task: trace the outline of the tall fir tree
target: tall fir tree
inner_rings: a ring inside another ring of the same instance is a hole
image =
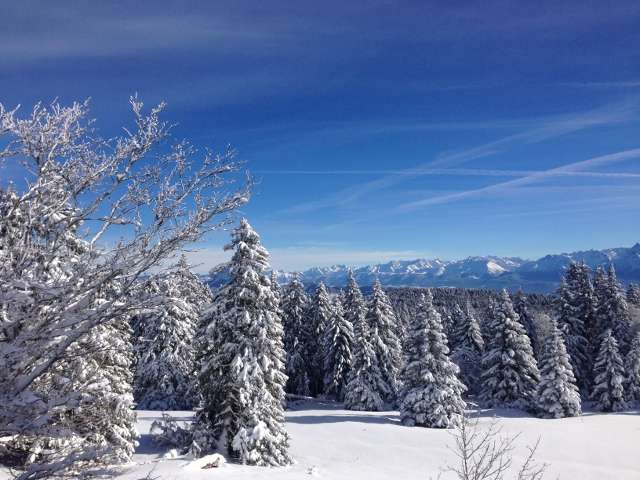
[[[618,343],[610,328],[604,334],[594,368],[594,386],[592,396],[598,409],[607,412],[624,410],[626,406],[624,395],[624,368],[622,359],[619,353]]]
[[[309,370],[310,389],[312,396],[317,396],[323,393],[324,389],[324,378],[325,376],[324,363],[325,354],[321,340],[329,322],[332,314],[332,303],[324,283],[320,282],[317,287],[310,303],[309,326],[309,336],[306,338]]]
[[[310,395],[310,382],[308,361],[309,357],[307,340],[310,336],[308,320],[308,299],[302,283],[296,273],[284,290],[281,303],[285,336],[284,343],[286,354],[286,371],[288,378],[286,389],[288,393],[306,396]]]
[[[537,387],[536,404],[540,416],[548,418],[560,418],[581,415],[581,398],[562,334],[554,320],[551,332],[547,338],[540,361],[540,381]]]
[[[617,279],[614,267],[611,265],[605,275],[604,269],[599,269],[596,275],[596,327],[598,331],[598,344],[602,339],[607,330],[611,329],[613,334],[616,338],[621,353],[625,355],[629,348],[632,339],[631,320],[628,305],[626,301],[626,296],[622,288]]]
[[[137,356],[134,386],[134,395],[139,409],[156,410],[188,410],[198,405],[195,351],[195,334],[203,308],[211,301],[211,291],[191,270],[183,255],[175,269],[159,281],[158,306],[144,316],[139,327],[141,331],[136,344]]]
[[[382,388],[381,392],[384,401],[390,404],[395,404],[399,385],[399,371],[402,365],[402,348],[399,340],[395,333],[396,317],[390,302],[378,279],[373,286],[373,291],[367,306],[367,311],[365,319],[370,333],[369,337],[371,345],[375,353],[382,378],[386,384],[386,388]]]
[[[212,305],[205,315],[206,323],[203,357],[199,380],[204,405],[196,416],[192,452],[199,456],[218,449],[246,464],[276,466],[292,463],[288,453],[288,436],[284,428],[284,385],[287,379],[284,373],[282,332],[277,301],[265,272],[268,268],[268,253],[261,244],[259,236],[243,218],[238,228],[233,232],[232,241],[225,249],[234,251],[230,266],[230,281],[216,292]]]
[[[627,297],[627,302],[637,307],[640,307],[640,285],[631,282],[628,286],[626,295]]]
[[[626,377],[625,385],[626,399],[632,404],[640,405],[640,331],[635,336],[625,360],[625,369]]]
[[[538,340],[538,334],[534,320],[527,306],[527,297],[521,288],[513,296],[513,302],[514,310],[518,315],[521,323],[524,327],[529,337],[534,354],[534,355],[538,360],[540,352],[540,346]]]
[[[440,315],[443,328],[449,340],[449,346],[452,351],[456,349],[458,345],[458,330],[461,325],[465,325],[467,321],[465,311],[459,306],[458,302],[454,302],[452,306],[448,309],[451,317],[451,323],[448,330],[444,321],[444,317]],[[418,299],[418,305],[423,302],[419,299]]]
[[[539,376],[537,365],[529,339],[515,312],[510,298],[507,292],[503,289],[493,311],[490,329],[492,336],[483,356],[483,367],[481,396],[488,406],[499,407],[509,407],[525,409],[531,408],[535,402],[535,394]]]
[[[466,388],[457,377],[459,370],[455,363],[449,358],[449,350],[440,317],[433,305],[432,293],[429,291],[418,300],[417,313],[411,320],[407,333],[405,363],[401,372],[403,386],[400,395],[400,414],[403,424],[411,426],[421,426],[435,428],[450,428],[460,424],[464,413],[465,403],[462,399],[462,395]]]
[[[583,391],[587,390],[591,382],[591,374],[594,354],[593,339],[599,337],[594,327],[594,295],[589,276],[588,267],[583,264],[573,263],[568,266],[563,282],[558,290],[558,326],[564,337],[567,351],[579,386]],[[596,339],[596,345],[600,343]]]
[[[462,381],[466,386],[468,394],[474,394],[478,393],[479,382],[482,370],[481,363],[484,351],[484,342],[479,324],[475,316],[472,306],[467,302],[463,315],[454,330],[453,336],[456,346],[452,353],[451,358],[458,366],[460,370],[460,377]]]
[[[365,318],[366,312],[366,307],[364,299],[360,289],[350,268],[348,272],[347,284],[341,297],[345,320],[353,326],[354,330],[357,323]]]
[[[322,341],[324,356],[324,391],[326,395],[340,401],[344,399],[346,385],[348,380],[348,376],[351,369],[354,338],[353,326],[345,317],[340,296],[336,296],[334,300],[330,317],[323,334]]]
[[[368,325],[363,315],[356,315],[354,325],[354,335],[352,363],[348,378],[344,399],[344,405],[347,410],[368,411],[378,411],[383,410],[384,406],[383,396],[389,395],[388,386],[381,373],[375,351],[370,342],[370,334]]]

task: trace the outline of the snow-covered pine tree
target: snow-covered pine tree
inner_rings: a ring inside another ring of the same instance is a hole
[[[540,348],[536,326],[527,306],[527,297],[521,288],[513,296],[513,302],[514,310],[518,315],[521,323],[525,328],[530,340],[534,355],[537,360],[540,352]]]
[[[458,378],[458,367],[449,357],[447,341],[439,315],[433,306],[432,295],[428,289],[426,294],[422,295],[417,306],[417,313],[410,323],[407,332],[405,362],[401,371],[402,387],[399,398],[401,419],[404,424],[410,426],[414,425],[435,428],[448,428],[457,426],[462,420],[465,404],[461,397],[466,388]]]
[[[614,267],[611,265],[607,273],[600,267],[596,272],[594,284],[596,303],[596,329],[598,333],[598,345],[599,345],[607,329],[611,329],[619,345],[620,351],[623,355],[627,353],[631,339],[631,322],[629,310],[625,295],[620,284],[617,280]]]
[[[593,329],[594,307],[593,292],[590,281],[587,267],[583,264],[572,263],[568,267],[563,281],[558,290],[558,326],[564,337],[566,347],[578,385],[583,391],[587,390],[591,380],[593,348],[589,339],[594,336]]]
[[[366,307],[364,299],[360,289],[354,277],[351,268],[348,272],[347,284],[341,296],[345,321],[352,325],[355,332],[355,324],[364,319],[366,314]]]
[[[317,287],[310,303],[309,310],[309,320],[310,324],[308,330],[309,336],[304,340],[307,344],[307,351],[308,357],[310,389],[312,395],[317,396],[323,393],[324,389],[324,378],[325,376],[324,363],[325,354],[321,340],[324,336],[324,332],[332,314],[332,303],[324,283],[320,282]]]
[[[281,308],[282,294],[282,290],[279,283],[278,284],[277,275],[275,271],[272,271],[270,276],[271,288],[277,300],[278,300],[279,308]]]
[[[473,309],[469,302],[467,301],[464,314],[461,318],[461,323],[457,324],[453,336],[456,346],[452,353],[451,358],[458,366],[460,370],[460,378],[467,388],[468,394],[474,394],[478,392],[478,385],[482,371],[481,367],[481,363],[484,350],[484,342],[479,324],[475,317]]]
[[[353,326],[354,330],[353,353],[352,362],[344,397],[344,405],[347,410],[368,411],[381,411],[384,407],[383,397],[389,394],[387,383],[383,378],[378,365],[378,360],[370,341],[370,334],[367,323],[363,315],[355,315]],[[349,295],[358,298],[353,289]],[[346,305],[350,304],[353,299],[345,300]],[[356,283],[355,288],[359,291]]]
[[[265,273],[268,266],[268,252],[262,247],[259,236],[243,218],[238,228],[233,232],[232,242],[224,248],[234,251],[230,266],[230,281],[215,293],[212,306],[205,315],[207,322],[199,381],[203,399],[203,408],[196,414],[192,450],[195,455],[203,455],[215,449],[226,452],[246,464],[276,466],[289,464],[291,460],[288,454],[288,436],[284,428],[283,402],[285,381],[280,321],[278,317],[277,301]]]
[[[212,293],[210,287],[202,281],[200,277],[191,270],[191,267],[187,260],[186,256],[182,254],[174,270],[170,272],[168,276],[173,278],[172,282],[186,301],[193,305],[200,310],[208,306],[212,300]]]
[[[352,361],[352,353],[354,338],[353,326],[345,317],[340,296],[336,296],[333,302],[331,314],[324,332],[322,340],[324,356],[324,369],[325,373],[324,382],[324,395],[334,398],[339,401],[344,400],[345,388],[347,383]]]
[[[144,321],[140,324],[141,333],[136,346],[137,354],[134,395],[139,409],[158,410],[188,410],[198,405],[195,370],[195,333],[203,309],[211,300],[210,290],[190,269],[185,257],[182,256],[175,270],[159,280],[159,292],[158,305],[144,316]]]
[[[377,358],[380,371],[383,380],[388,388],[381,388],[380,392],[384,401],[390,404],[395,404],[399,386],[399,371],[402,365],[402,348],[396,335],[394,326],[397,321],[395,314],[387,296],[378,279],[373,286],[373,292],[368,302],[365,320],[369,331],[369,340]]]
[[[534,405],[536,388],[539,378],[539,372],[529,339],[524,328],[520,323],[507,292],[503,289],[493,311],[494,317],[491,322],[490,330],[492,334],[490,341],[486,347],[482,362],[484,370],[481,377],[481,397],[489,406],[528,409]]]
[[[629,283],[627,290],[627,302],[637,307],[640,307],[640,285],[633,283]]]
[[[564,339],[555,321],[553,321],[551,333],[546,339],[543,352],[539,363],[540,367],[540,381],[537,387],[536,406],[540,416],[547,418],[560,418],[581,415],[581,398],[569,357],[564,344]]]
[[[286,389],[288,393],[306,396],[310,395],[310,386],[307,343],[309,336],[307,315],[308,311],[308,299],[298,274],[295,274],[291,281],[284,290],[281,302],[281,308],[283,316],[284,334],[284,345],[286,353],[286,371],[288,378]]]
[[[451,351],[455,350],[457,347],[459,328],[466,324],[466,320],[465,313],[458,303],[456,301],[450,308],[451,323],[447,329],[443,316],[441,314],[441,321],[444,330],[449,340],[449,346]],[[418,299],[418,305],[422,304],[422,300]]]
[[[622,359],[619,353],[618,343],[610,328],[604,334],[594,368],[594,384],[592,397],[595,402],[598,409],[607,412],[624,410],[626,406],[624,395],[624,368]]]
[[[629,349],[632,339],[631,319],[624,289],[617,279],[616,273],[613,265],[611,264],[607,273],[609,300],[609,312],[613,333],[618,342],[620,351],[622,355],[626,355]]]
[[[625,390],[627,400],[632,404],[640,404],[640,331],[635,336],[625,360],[625,371],[626,375]]]

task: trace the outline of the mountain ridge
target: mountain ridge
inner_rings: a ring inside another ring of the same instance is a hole
[[[544,293],[555,290],[559,284],[565,269],[572,262],[583,262],[593,269],[613,264],[619,278],[623,283],[640,282],[640,242],[630,247],[622,247],[599,250],[592,249],[566,253],[548,254],[536,260],[527,260],[519,257],[481,256],[473,256],[458,260],[425,259],[421,258],[413,260],[393,260],[388,262],[352,268],[354,276],[362,287],[370,286],[378,278],[385,287],[448,287],[505,289],[514,290],[521,288],[526,291]],[[339,288],[345,286],[349,267],[345,265],[335,265],[326,267],[312,267],[300,273],[302,282],[306,285],[314,285],[322,281],[329,287]],[[219,270],[208,278],[209,283],[214,287],[224,283],[227,273]],[[276,277],[279,283],[287,283],[295,273],[276,270]]]

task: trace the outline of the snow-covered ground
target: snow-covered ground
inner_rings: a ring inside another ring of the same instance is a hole
[[[184,458],[163,459],[165,451],[154,446],[148,434],[151,423],[160,416],[161,412],[141,411],[139,415],[140,446],[134,458],[135,465],[125,470],[121,478],[129,480],[142,480],[153,469],[148,478],[196,480],[214,478],[275,480],[312,478],[335,479],[417,479],[426,480],[437,478],[442,468],[455,462],[454,454],[446,447],[454,444],[450,431],[405,427],[400,424],[397,412],[358,412],[348,411],[333,403],[299,401],[287,411],[287,428],[291,437],[291,452],[297,463],[292,467],[274,469],[227,464],[220,468],[201,469],[202,461],[196,463]],[[538,437],[542,439],[537,455],[538,461],[550,464],[545,478],[571,480],[640,479],[640,412],[628,412],[613,414],[588,413],[580,417],[557,420],[536,419],[517,411],[501,410],[471,411],[473,416],[480,416],[480,425],[487,425],[496,415],[506,435],[522,434],[517,441],[516,466],[526,453],[526,445],[533,445]],[[189,419],[192,412],[172,412],[173,416]],[[443,480],[456,478],[451,473],[444,473]]]

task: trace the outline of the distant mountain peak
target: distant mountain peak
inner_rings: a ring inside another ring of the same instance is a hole
[[[450,261],[420,258],[412,260],[395,260],[384,263],[351,268],[358,283],[364,287],[371,286],[377,278],[386,287],[449,287],[506,289],[513,290],[521,289],[532,292],[548,292],[556,289],[567,266],[572,262],[583,262],[593,269],[599,266],[614,265],[618,276],[623,282],[640,282],[640,242],[631,247],[600,250],[589,250],[557,254],[548,254],[536,260],[525,260],[519,257],[473,256],[464,259]],[[313,286],[321,281],[330,287],[338,288],[346,285],[349,267],[345,265],[335,265],[327,267],[314,267],[301,272],[301,280],[308,286]],[[288,283],[292,277],[292,272],[276,271],[276,277],[280,283]],[[225,281],[224,272],[211,276],[210,283],[215,287]]]

